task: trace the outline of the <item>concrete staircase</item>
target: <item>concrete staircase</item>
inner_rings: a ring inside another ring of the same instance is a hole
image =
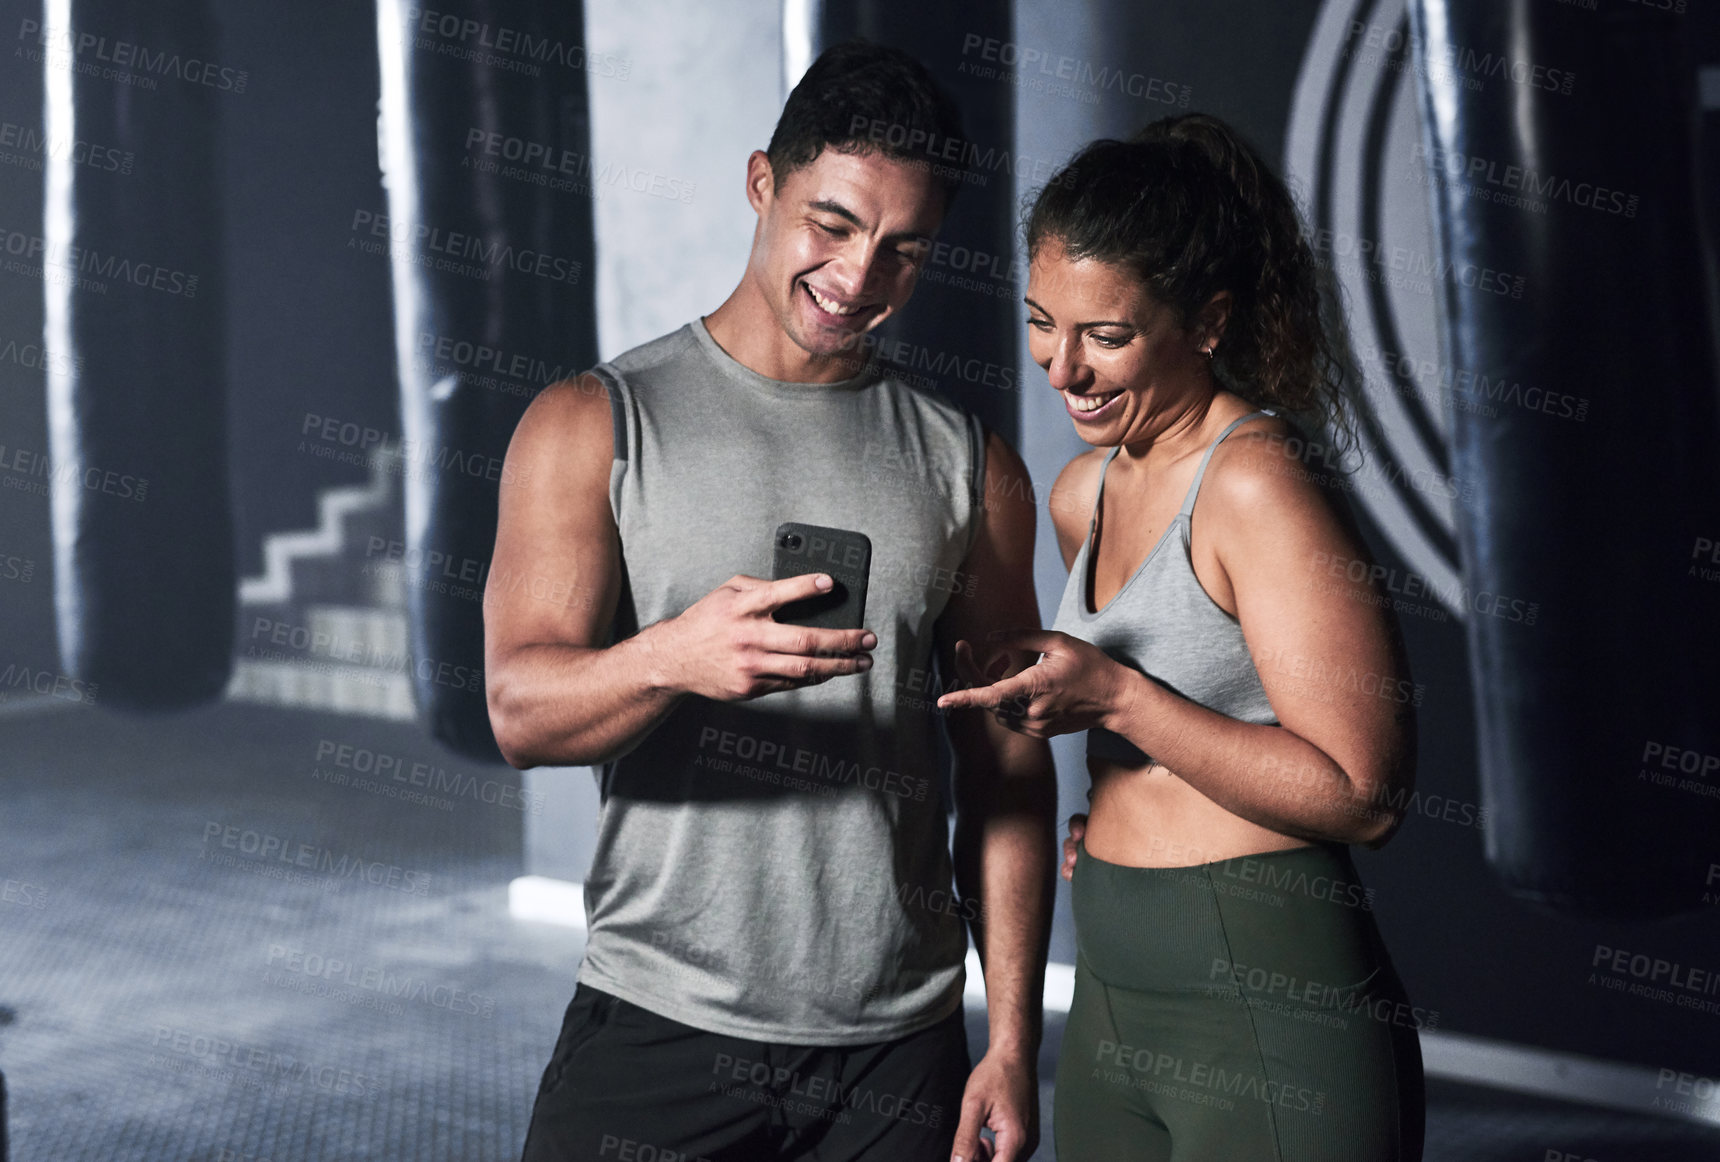
[[[401,465],[396,453],[381,451],[371,454],[367,484],[326,489],[318,498],[318,524],[312,529],[273,534],[264,540],[264,574],[240,581],[235,668],[226,695],[234,700],[399,720],[413,720],[403,555],[404,522],[399,488]]]

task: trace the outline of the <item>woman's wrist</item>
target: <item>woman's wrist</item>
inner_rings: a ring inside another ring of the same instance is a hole
[[[1113,670],[1112,679],[1099,724],[1102,728],[1126,737],[1128,724],[1136,718],[1144,686],[1149,684],[1144,675],[1132,668],[1113,661],[1111,665]]]

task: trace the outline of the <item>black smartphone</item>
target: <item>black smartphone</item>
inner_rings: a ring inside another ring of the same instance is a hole
[[[776,529],[773,540],[773,579],[825,572],[833,578],[834,584],[830,591],[780,607],[773,616],[777,622],[824,628],[853,629],[862,628],[872,546],[868,537],[855,531],[785,521]]]

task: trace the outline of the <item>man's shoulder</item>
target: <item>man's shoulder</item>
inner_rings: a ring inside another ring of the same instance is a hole
[[[678,363],[696,352],[697,345],[689,324],[638,345],[600,364],[599,368],[628,379],[649,376],[651,372]]]

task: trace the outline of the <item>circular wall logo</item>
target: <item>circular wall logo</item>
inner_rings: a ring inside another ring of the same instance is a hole
[[[1347,491],[1379,527],[1408,566],[1426,580],[1426,591],[1459,620],[1464,614],[1453,505],[1464,485],[1453,478],[1446,449],[1449,410],[1477,405],[1465,379],[1440,354],[1439,323],[1443,299],[1453,285],[1450,266],[1440,255],[1418,106],[1417,68],[1405,0],[1325,0],[1305,53],[1293,98],[1284,163],[1284,172],[1306,216],[1317,261],[1347,321],[1359,446],[1343,465],[1350,470]]]

